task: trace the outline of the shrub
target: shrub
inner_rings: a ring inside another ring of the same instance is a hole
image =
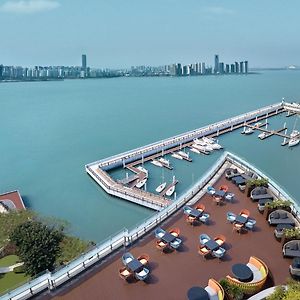
[[[290,229],[284,229],[284,234],[285,238],[293,240],[296,239],[300,239],[300,228],[294,228]]]
[[[262,178],[260,179],[251,179],[247,181],[247,186],[250,187],[256,187],[261,186],[268,187],[268,179]]]
[[[276,200],[275,200],[271,202],[266,203],[266,207],[272,209],[273,209],[290,208],[292,204],[292,202],[288,200],[278,199]]]
[[[231,284],[227,279],[224,278],[219,281],[219,282],[223,288],[225,292],[229,297],[230,298],[236,300],[243,299],[244,295],[243,290],[237,286]]]
[[[17,274],[21,273],[25,273],[25,269],[23,265],[21,266],[15,267],[13,270],[13,272]]]

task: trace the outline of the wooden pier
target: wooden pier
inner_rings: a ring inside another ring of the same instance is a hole
[[[112,169],[122,167],[126,168],[139,176],[144,176],[146,175],[135,167],[137,164],[143,164],[147,162],[172,153],[177,152],[186,147],[191,147],[194,142],[194,139],[203,137],[216,138],[223,134],[228,133],[241,128],[246,124],[254,129],[267,132],[271,135],[277,135],[290,140],[290,136],[283,134],[281,130],[272,131],[261,128],[264,124],[257,126],[252,125],[259,122],[287,111],[300,113],[300,105],[296,103],[287,103],[283,101],[282,102],[274,104],[234,117],[197,129],[181,134],[132,150],[88,164],[85,167],[87,172],[107,193],[147,207],[159,210],[169,205],[169,200],[163,197],[165,195],[164,190],[159,196],[136,188],[130,188],[112,179],[107,172]]]

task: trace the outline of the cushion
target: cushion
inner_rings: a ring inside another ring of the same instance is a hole
[[[296,243],[291,243],[289,247],[290,250],[298,250],[298,244]]]
[[[288,216],[286,212],[284,212],[280,214],[280,218],[283,219],[289,218],[288,217]]]
[[[280,218],[280,214],[278,212],[274,212],[272,215],[273,218],[275,219],[279,219]]]
[[[265,278],[267,274],[266,275],[266,271],[264,267],[261,267],[260,270],[260,272],[263,278]]]
[[[217,296],[217,292],[212,288],[210,286],[206,286],[208,287],[205,287],[205,289],[209,295],[210,297],[211,300],[211,297],[216,296]]]
[[[252,282],[257,282],[264,278],[261,273],[260,270],[256,269],[257,270],[253,271],[253,278]]]

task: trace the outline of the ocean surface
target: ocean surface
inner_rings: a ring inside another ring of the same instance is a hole
[[[0,193],[18,188],[27,206],[45,216],[53,216],[67,220],[71,224],[70,232],[85,239],[99,242],[125,227],[130,228],[154,213],[153,211],[107,195],[85,172],[84,164],[128,150],[270,104],[281,101],[283,96],[287,101],[296,102],[300,101],[300,71],[266,71],[260,74],[237,76],[166,78],[121,78],[94,80],[73,80],[46,82],[0,83]],[[256,133],[250,136],[244,136],[236,132],[219,137],[219,142],[228,150],[240,155],[269,175],[300,203],[299,177],[300,173],[300,145],[291,149],[280,146],[282,139],[278,137],[272,137],[260,142]],[[178,197],[201,176],[222,153],[216,152],[208,157],[192,153],[193,163],[170,159],[175,171],[162,170],[152,165],[145,165],[151,171],[147,189],[152,191],[161,182],[162,177],[170,181],[174,174],[179,181],[176,189]],[[286,121],[290,131],[294,128],[296,117],[287,118],[283,115],[269,120],[269,128],[280,129]],[[115,177],[125,177],[125,170],[117,170],[111,174]],[[300,120],[296,126],[300,130]]]

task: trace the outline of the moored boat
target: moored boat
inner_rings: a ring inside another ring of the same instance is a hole
[[[184,158],[188,159],[189,157],[189,153],[187,153],[183,151],[178,151],[178,154],[183,158]]]
[[[168,183],[164,182],[158,186],[158,187],[154,190],[159,193],[163,191],[166,186],[166,184]]]
[[[166,192],[166,196],[171,197],[169,196],[173,196],[172,195],[175,191],[175,185],[171,186]]]
[[[300,139],[296,138],[298,139],[295,138],[294,138],[290,139],[290,140],[288,144],[288,147],[292,147],[298,145],[300,141]]]
[[[259,134],[258,137],[258,138],[263,139],[267,137],[268,133],[267,132],[263,132]]]
[[[158,166],[159,167],[163,167],[163,164],[159,161],[154,159],[154,160],[151,161],[152,164]]]
[[[160,158],[158,158],[158,160],[161,164],[169,166],[170,164],[169,160],[166,159],[162,157]]]
[[[138,188],[140,188],[144,186],[147,180],[147,177],[142,180],[137,182],[137,184],[135,186]]]
[[[171,156],[177,159],[181,160],[184,158],[182,156],[177,153],[175,153],[175,152],[171,154]]]

